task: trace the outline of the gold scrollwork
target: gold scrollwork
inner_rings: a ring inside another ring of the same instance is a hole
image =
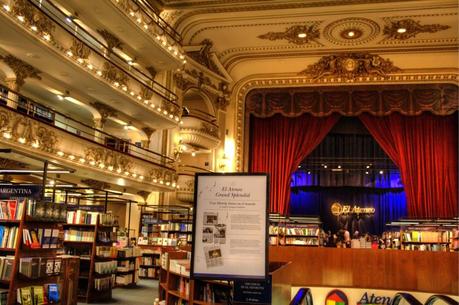
[[[396,21],[391,21],[391,24],[385,26],[383,32],[387,39],[392,39],[405,40],[416,36],[421,33],[433,33],[444,30],[451,28],[447,25],[435,24],[431,24],[421,25],[419,21],[416,21],[412,19],[403,19]]]

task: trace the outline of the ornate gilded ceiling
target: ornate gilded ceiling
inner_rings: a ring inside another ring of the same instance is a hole
[[[387,1],[352,1],[304,0],[300,1],[278,0],[161,0],[163,7],[162,16],[176,27],[182,35],[184,45],[199,46],[204,39],[213,43],[213,52],[235,81],[251,75],[275,72],[295,74],[317,61],[323,56],[345,53],[370,53],[380,55],[384,54],[403,70],[454,68],[449,64],[435,62],[439,52],[456,53],[458,45],[457,1],[449,0]],[[414,63],[412,59],[397,63],[390,54],[396,54],[396,58],[403,54],[421,54],[422,60]],[[426,53],[432,54],[431,59],[426,60]]]

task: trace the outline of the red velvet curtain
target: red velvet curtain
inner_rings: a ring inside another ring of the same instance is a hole
[[[425,113],[418,116],[411,117],[395,114],[383,117],[377,117],[366,114],[360,116],[361,120],[378,143],[400,169],[401,174],[407,198],[408,216],[420,218],[452,217],[458,215],[458,136],[457,113],[449,116],[436,116],[429,113]]]
[[[251,123],[252,132],[251,145],[251,156],[250,172],[262,172],[270,174],[270,211],[274,213],[287,214],[289,209],[290,189],[290,182],[291,176],[301,162],[323,139],[337,121],[339,116],[335,115],[321,118],[312,116],[308,114],[305,114],[295,118],[284,117],[280,115],[275,115],[269,118],[252,118]]]

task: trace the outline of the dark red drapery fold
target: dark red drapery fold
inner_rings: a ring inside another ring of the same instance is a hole
[[[338,120],[338,115],[320,118],[311,116],[308,113],[295,118],[289,118],[278,115],[268,118],[252,118],[251,162],[250,167],[250,172],[264,172],[270,174],[270,211],[274,213],[286,214],[288,211],[290,195],[290,182],[291,176],[301,162],[323,139]]]
[[[372,135],[383,149],[400,169],[401,174],[407,198],[408,216],[423,218],[450,217],[458,215],[458,150],[457,113],[449,116],[436,116],[429,113],[425,113],[418,116],[412,117],[395,114],[384,117],[377,117],[366,114],[358,116]]]

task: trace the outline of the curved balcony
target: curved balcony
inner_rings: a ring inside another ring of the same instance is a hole
[[[157,14],[148,2],[144,0],[100,0],[94,1],[66,0],[62,2],[84,16],[86,22],[93,27],[99,27],[110,29],[127,45],[136,50],[141,50],[146,54],[151,54],[150,58],[145,57],[144,60],[147,61],[158,70],[169,70],[179,68],[185,59],[185,53],[182,49],[181,44],[182,39],[179,33],[174,30],[168,23]]]
[[[176,188],[177,182],[174,160],[167,156],[132,144],[98,129],[94,128],[22,96],[3,87],[0,97],[0,145],[21,150],[77,169],[75,175],[87,178],[95,178],[99,180],[124,186],[124,185],[141,190],[155,190],[172,191]]]
[[[183,123],[180,128],[181,143],[192,148],[190,150],[211,150],[217,147],[220,142],[220,133],[218,125],[215,122],[215,118],[209,114],[192,109],[190,113],[182,116]]]
[[[73,88],[85,88],[88,95],[99,100],[106,100],[111,101],[112,106],[123,107],[130,116],[136,117],[146,122],[152,127],[157,129],[170,128],[177,126],[180,120],[181,110],[178,104],[176,95],[136,67],[128,63],[81,27],[48,1],[33,0],[29,1],[19,0],[10,0],[8,5],[4,5],[0,11],[0,23],[4,40],[21,41],[15,44],[5,44],[4,49],[24,61],[43,71],[54,71],[52,76]],[[33,40],[25,36],[33,36]]]
[[[178,171],[178,177],[177,184],[178,186],[176,194],[178,200],[190,203],[194,202],[194,193],[195,177],[195,173],[206,173],[206,172],[210,173],[213,172],[206,169],[190,165],[180,165]]]

